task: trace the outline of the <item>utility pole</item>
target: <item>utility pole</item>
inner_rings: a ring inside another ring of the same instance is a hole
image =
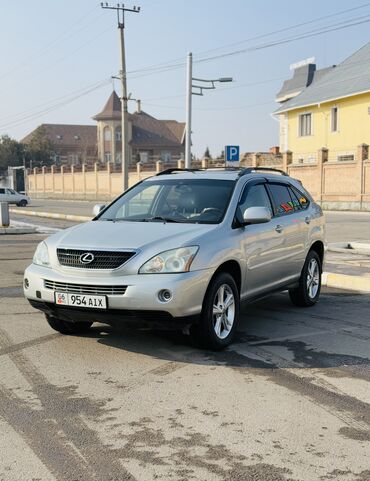
[[[191,51],[187,58],[187,71],[186,94],[186,114],[185,159],[185,168],[190,169],[192,157],[191,152],[191,131],[192,109],[192,96],[194,95],[203,96],[203,90],[212,90],[216,88],[215,83],[223,83],[232,82],[234,78],[228,77],[224,77],[216,79],[201,79],[192,77],[192,69],[193,59]],[[192,81],[200,82],[204,85],[194,85]],[[193,89],[199,89],[194,91]]]
[[[124,16],[125,12],[139,13],[141,7],[125,8],[124,4],[119,4],[110,6],[108,3],[101,3],[101,7],[104,9],[116,10],[118,26],[120,47],[120,56],[121,68],[119,73],[119,77],[121,81],[121,137],[122,151],[121,156],[123,180],[123,189],[125,192],[128,188],[128,178],[129,156],[128,133],[128,116],[127,101],[128,103],[127,88],[126,62],[125,58],[124,26]],[[114,137],[111,141],[115,141]]]
[[[185,168],[189,169],[191,166],[191,128],[192,106],[192,53],[189,51],[187,59],[187,80],[186,103],[186,126],[185,149]]]

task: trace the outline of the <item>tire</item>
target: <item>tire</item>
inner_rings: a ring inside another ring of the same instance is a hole
[[[290,299],[294,305],[301,307],[309,307],[315,305],[319,299],[321,288],[321,284],[322,264],[319,256],[315,251],[311,250],[307,256],[300,276],[298,288],[289,290]]]
[[[16,205],[22,207],[28,206],[26,205],[28,204],[26,200],[22,200]]]
[[[195,344],[201,347],[216,350],[222,349],[229,345],[233,339],[239,319],[240,309],[240,303],[239,292],[235,280],[230,274],[221,272],[214,277],[208,287],[203,303],[202,312],[198,323],[191,327],[191,335]],[[229,305],[227,308],[224,301],[228,301]],[[218,308],[219,314],[216,313]]]
[[[73,335],[82,334],[88,332],[93,322],[70,322],[64,321],[52,316],[46,315],[46,319],[50,327],[59,332],[66,335]]]

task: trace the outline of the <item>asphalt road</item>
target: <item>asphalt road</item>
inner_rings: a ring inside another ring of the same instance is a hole
[[[293,307],[284,293],[245,308],[235,344],[223,352],[215,353],[194,349],[185,336],[141,331],[117,330],[97,324],[89,335],[78,337],[63,336],[51,330],[40,313],[30,307],[23,297],[21,286],[23,272],[41,236],[0,236],[0,465],[0,481],[192,481],[322,481],[370,481],[369,443],[370,439],[370,315],[370,296],[325,290],[319,304],[309,310]]]
[[[370,242],[370,212],[330,212],[326,212],[327,230],[327,242],[339,242],[362,241]],[[87,216],[92,215],[92,209],[96,202],[50,200],[34,199],[31,206],[27,209],[38,211],[61,213]],[[39,223],[39,218],[34,218],[33,222]],[[64,223],[64,225],[73,225],[73,223]]]

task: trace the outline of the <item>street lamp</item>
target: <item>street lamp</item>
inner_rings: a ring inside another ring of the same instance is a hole
[[[212,90],[216,88],[215,83],[223,83],[232,82],[234,78],[228,77],[223,77],[216,79],[201,79],[192,77],[192,53],[189,53],[187,60],[187,81],[186,104],[186,125],[185,148],[185,168],[191,168],[191,128],[192,106],[192,95],[203,96],[203,90]],[[193,80],[195,82],[206,84],[202,85],[193,84]]]

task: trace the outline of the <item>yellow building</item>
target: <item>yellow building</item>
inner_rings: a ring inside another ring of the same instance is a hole
[[[280,151],[293,151],[293,163],[311,163],[317,161],[318,150],[322,148],[328,148],[328,162],[352,162],[356,160],[357,147],[361,144],[370,144],[370,42],[338,65],[317,71],[313,58],[290,67],[294,70],[292,79],[286,80],[276,98],[281,107],[273,114],[279,118],[280,128]]]

